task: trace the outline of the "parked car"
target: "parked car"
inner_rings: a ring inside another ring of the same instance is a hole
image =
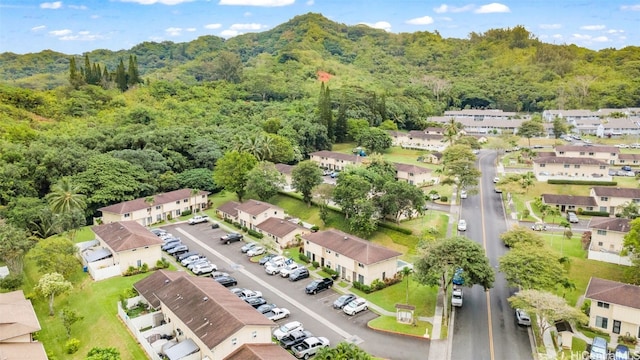
[[[167,234],[167,231],[163,229],[155,228],[154,229],[150,229],[150,230],[154,235],[159,236],[166,234]]]
[[[269,312],[264,314],[269,319],[273,321],[277,321],[283,319],[288,318],[290,314],[289,310],[285,308],[274,308]]]
[[[188,224],[191,225],[200,224],[198,223],[208,222],[209,218],[209,216],[207,215],[196,215],[188,220]]]
[[[568,211],[567,214],[567,220],[571,223],[577,223],[579,222],[579,218],[577,216],[574,212]]]
[[[524,310],[520,309],[516,309],[515,311],[515,315],[516,319],[518,325],[527,326],[531,326],[531,320],[529,316]]]
[[[217,270],[217,266],[211,263],[205,263],[198,265],[193,268],[192,271],[195,275],[199,275],[211,273]]]
[[[314,337],[312,333],[306,330],[297,330],[292,332],[288,335],[280,339],[280,345],[284,348],[288,350],[294,346],[299,344],[307,338]]]
[[[229,275],[229,274],[225,272],[215,271],[209,274],[212,278],[222,277],[226,276],[227,278]]]
[[[243,235],[238,233],[228,233],[220,238],[220,241],[226,244],[230,244],[231,242],[235,242],[240,241],[243,239]]]
[[[541,222],[537,222],[531,226],[531,229],[535,231],[546,231],[547,229],[547,227],[545,223]]]
[[[322,279],[318,279],[314,280],[309,284],[306,286],[305,291],[308,294],[316,294],[321,291],[326,290],[333,286],[333,280],[328,278],[324,278]]]
[[[181,240],[179,239],[173,239],[173,240],[166,242],[161,248],[163,251],[167,251],[172,248],[176,246],[181,244]]]
[[[494,188],[495,193],[499,193],[500,194],[502,193],[502,189],[501,189],[497,187]]]
[[[440,199],[440,195],[436,193],[434,193],[429,195],[429,199],[433,201]]]
[[[293,271],[302,267],[303,266],[295,262],[285,266],[284,268],[280,270],[280,275],[285,278],[289,276]]]
[[[632,170],[631,166],[627,165],[625,165],[621,167],[621,170],[626,171],[632,171]]]
[[[495,184],[499,182],[500,181],[499,177],[494,177],[493,182]]]
[[[259,291],[255,291],[248,289],[244,289],[240,288],[238,291],[234,291],[235,294],[242,299],[246,299],[254,297],[262,297],[262,293]]]
[[[461,307],[462,307],[463,301],[463,294],[462,289],[458,288],[454,288],[452,292],[452,296],[451,301],[452,306]]]
[[[272,309],[277,308],[277,305],[272,303],[273,304],[264,304],[260,306],[256,309],[257,311],[263,314],[265,314],[271,311]]]
[[[594,360],[604,360],[608,359],[608,345],[607,340],[601,337],[597,336],[593,338],[589,355],[589,359]]]
[[[366,311],[368,308],[368,304],[366,300],[362,298],[357,298],[346,304],[343,308],[343,312],[347,314],[352,316],[362,311]]]
[[[265,268],[265,272],[270,275],[274,275],[277,274],[288,265],[283,261],[279,261],[281,262],[269,262]]]
[[[209,263],[210,262],[208,258],[205,257],[190,263],[186,266],[189,270],[191,270],[196,266],[201,265],[205,263]]]
[[[458,231],[466,231],[467,229],[467,224],[465,220],[463,219],[459,219],[457,227]]]
[[[461,190],[460,193],[460,198],[463,199],[467,199],[468,195],[466,190]]]
[[[266,250],[265,247],[261,246],[256,246],[254,247],[248,251],[247,252],[247,256],[251,257],[256,256],[263,254]]]
[[[310,276],[308,269],[304,267],[302,267],[293,271],[289,276],[289,281],[297,281],[302,279],[307,278]]]
[[[206,259],[206,256],[199,254],[195,254],[197,255],[192,255],[183,259],[181,262],[181,263],[183,266],[187,266],[192,263],[201,260]]]
[[[262,297],[253,297],[249,298],[246,298],[243,300],[253,307],[256,308],[267,303],[266,299],[265,299]]]
[[[614,354],[614,360],[629,360],[631,357],[631,355],[628,347],[624,345],[620,344],[618,344],[615,349]]]
[[[302,323],[298,321],[294,321],[284,324],[273,331],[273,336],[278,340],[279,340],[297,330],[304,330]]]
[[[275,254],[269,253],[267,254],[259,260],[259,264],[261,265],[265,265],[268,262],[277,255]]]
[[[257,246],[258,246],[258,244],[253,242],[249,243],[248,243],[242,246],[240,250],[241,250],[242,253],[246,253],[250,250]]]
[[[295,357],[300,359],[302,358],[307,359],[311,356],[315,355],[319,349],[329,346],[329,340],[324,337],[311,337],[306,339],[298,345],[292,347],[293,353]]]
[[[199,255],[199,253],[195,251],[189,251],[189,252],[177,255],[175,258],[176,258],[176,261],[181,263],[182,261],[183,260],[187,258],[195,255]]]
[[[212,222],[211,225],[211,229],[216,229],[220,228],[220,224],[217,222]]]
[[[177,255],[188,252],[189,250],[188,246],[184,244],[180,244],[176,246],[171,248],[172,249],[167,250],[167,254],[172,255]]]
[[[333,306],[334,309],[341,309],[345,307],[349,303],[357,298],[355,295],[351,294],[344,294],[334,301]]]
[[[219,276],[213,278],[215,281],[226,287],[230,287],[238,285],[237,284],[237,280],[234,278],[230,276]]]

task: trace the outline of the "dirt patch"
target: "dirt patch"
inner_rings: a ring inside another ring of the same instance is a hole
[[[328,82],[332,76],[332,75],[326,72],[322,71],[318,71],[317,73],[318,79],[319,80],[324,83]]]

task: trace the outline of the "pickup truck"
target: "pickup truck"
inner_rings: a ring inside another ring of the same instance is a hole
[[[308,294],[316,294],[321,291],[326,290],[333,286],[333,280],[329,278],[324,278],[322,279],[318,279],[314,280],[309,284],[306,286],[305,291]]]
[[[273,308],[272,310],[264,314],[269,319],[273,321],[277,321],[283,319],[288,318],[290,314],[289,310],[285,308]]]
[[[274,275],[279,273],[283,269],[287,266],[285,262],[277,262],[273,263],[269,263],[265,268],[265,272],[270,275]]]
[[[288,350],[294,346],[299,344],[307,338],[313,337],[312,333],[306,330],[297,330],[292,332],[288,335],[282,338],[280,341],[281,346]]]
[[[209,218],[207,215],[198,215],[189,219],[188,222],[189,225],[193,225],[205,222],[208,222]]]
[[[259,291],[255,291],[248,289],[238,289],[238,291],[232,291],[239,297],[244,300],[244,299],[256,297],[262,297],[262,293]]]
[[[296,358],[302,358],[307,359],[311,356],[315,355],[319,349],[329,346],[329,340],[324,337],[311,337],[306,339],[301,343],[293,347],[293,353]]]

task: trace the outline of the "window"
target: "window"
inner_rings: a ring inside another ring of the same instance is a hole
[[[606,235],[607,233],[607,231],[602,229],[598,229],[597,234],[600,235]]]
[[[608,201],[609,200],[608,197],[601,197],[600,200],[603,201]]]
[[[155,207],[156,210],[160,210],[161,208],[161,206],[159,205]]]
[[[599,169],[604,170],[606,169],[606,166],[605,165],[601,165],[600,164]]]
[[[585,152],[580,152],[580,155],[585,155]]]
[[[603,302],[599,301],[597,302],[597,306],[603,308],[607,309],[611,306],[609,305],[611,304]]]
[[[412,177],[415,175],[413,173],[409,173],[409,176]]]
[[[178,205],[180,204],[180,201],[178,201],[174,202]]]
[[[326,253],[329,254],[331,254],[331,250],[327,249],[326,248]]]
[[[542,163],[541,165],[540,163],[540,167],[546,167],[546,164]]]
[[[181,212],[180,210],[175,210],[175,214],[176,216],[180,216]]]
[[[189,199],[183,199],[183,203],[185,203],[189,202]]]
[[[593,156],[594,154],[594,152],[589,152],[589,156]]]
[[[364,268],[364,264],[360,263],[358,263],[358,267],[363,268]]]
[[[603,246],[603,242],[598,242],[598,246]]]
[[[359,274],[358,277],[358,282],[365,284],[364,283],[364,276]]]
[[[636,204],[640,203],[640,199],[633,199],[632,202]]]
[[[601,328],[606,329],[608,328],[608,318],[597,316],[596,317],[596,323],[595,321],[596,326]]]
[[[568,164],[564,164],[564,168],[570,168],[570,165]]]
[[[616,334],[620,334],[621,321],[615,320],[613,322],[612,332]]]
[[[580,165],[574,165],[574,168],[580,168]]]
[[[600,212],[606,212],[607,210],[607,208],[603,206],[602,205],[599,209]]]
[[[560,155],[564,155],[566,153],[564,151],[560,151],[559,153]]]
[[[252,334],[252,338],[257,338],[257,331],[253,331]]]
[[[339,255],[338,253],[335,253],[335,256],[336,258],[340,256]]]
[[[130,213],[125,213],[124,216],[124,218],[129,218],[130,217]]]
[[[232,345],[234,345],[234,347],[237,343],[237,338],[232,338],[231,341]]]

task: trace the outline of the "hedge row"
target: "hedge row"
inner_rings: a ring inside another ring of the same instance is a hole
[[[588,185],[611,186],[616,186],[618,182],[614,181],[608,181],[586,180],[579,180],[557,179],[550,179],[546,181],[549,184],[561,184],[584,185]]]
[[[383,222],[379,222],[378,225],[380,227],[385,228],[399,232],[408,235],[412,235],[412,230],[410,229],[404,228],[391,223]]]
[[[603,211],[584,211],[584,210],[579,214],[583,215],[590,216],[609,217],[609,212]]]

